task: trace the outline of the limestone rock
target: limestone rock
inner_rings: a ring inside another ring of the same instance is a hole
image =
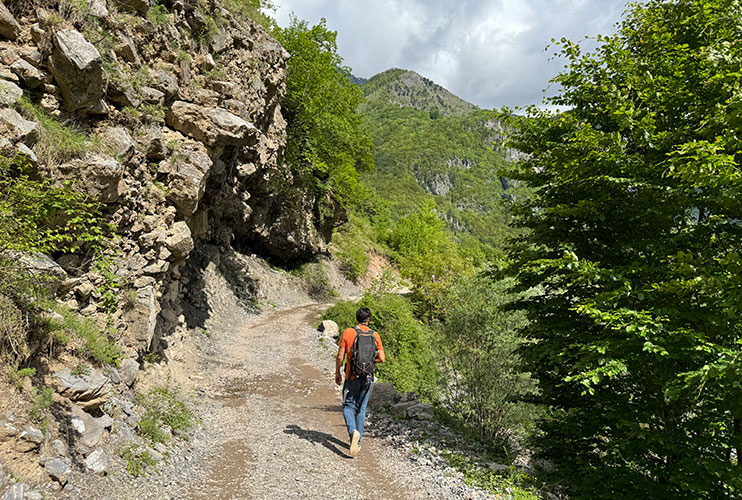
[[[122,57],[125,60],[137,65],[141,64],[141,62],[136,46],[131,39],[126,33],[119,33],[119,43],[116,48],[116,53]]]
[[[0,421],[0,442],[9,439],[13,438],[17,435],[18,431],[12,424],[5,422]]]
[[[107,400],[110,389],[109,380],[98,371],[92,370],[90,375],[72,375],[68,367],[54,373],[55,384],[57,392],[62,396],[67,398],[74,402],[78,403],[83,409],[88,410],[98,408],[104,404]]]
[[[99,448],[94,451],[86,458],[85,463],[86,467],[92,472],[97,474],[101,474],[105,472],[108,468],[110,463],[110,459],[104,450]]]
[[[78,406],[73,404],[70,408],[69,417],[70,424],[77,434],[77,442],[88,450],[94,448],[101,440],[105,432],[103,427],[96,421],[96,419],[84,411]]]
[[[334,338],[339,336],[339,329],[338,324],[331,320],[323,320],[318,327],[318,331],[323,332],[326,337]]]
[[[133,385],[137,378],[139,370],[139,363],[135,359],[131,358],[127,358],[121,362],[119,371],[121,376],[121,381],[125,386],[130,387]]]
[[[163,70],[157,70],[151,74],[152,83],[151,86],[160,91],[168,98],[177,94],[179,90],[178,80],[171,74]]]
[[[176,100],[166,115],[167,122],[171,127],[204,143],[210,147],[229,145],[245,145],[256,142],[260,132],[251,124],[221,107],[207,108],[194,104]]]
[[[119,370],[114,366],[109,366],[103,367],[103,374],[108,378],[111,383],[116,384],[121,384],[121,378]]]
[[[158,105],[162,105],[164,102],[165,94],[159,90],[148,86],[140,87],[140,95],[145,102],[151,104]]]
[[[36,68],[23,59],[19,59],[10,66],[10,68],[26,86],[32,89],[38,88],[45,83],[45,76]]]
[[[43,433],[38,429],[27,425],[19,435],[16,445],[16,449],[19,451],[26,452],[37,450],[43,441],[44,437]]]
[[[124,170],[121,164],[114,159],[106,155],[95,153],[80,159],[75,159],[58,167],[54,177],[58,180],[76,180],[75,186],[79,190],[103,203],[112,203],[118,200],[125,188],[122,178]]]
[[[138,93],[131,87],[116,81],[114,81],[109,84],[108,91],[108,95],[113,102],[124,107],[128,107],[137,108],[141,103]]]
[[[390,405],[396,402],[399,396],[392,383],[374,383],[369,398],[369,406],[374,407],[378,407],[386,405]]]
[[[121,127],[112,127],[105,130],[103,134],[103,141],[118,155],[125,161],[129,160],[135,152],[136,148],[134,141],[125,128]]]
[[[25,119],[17,112],[13,109],[8,108],[4,108],[0,110],[0,135],[8,138],[13,141],[21,141],[29,145],[34,145],[38,137],[38,126],[36,122],[30,121]]]
[[[56,481],[63,486],[67,483],[68,476],[72,473],[70,466],[59,458],[52,458],[46,463],[45,468],[46,471],[52,479]]]
[[[204,193],[207,179],[212,162],[205,150],[200,144],[184,144],[178,153],[160,164],[160,171],[168,175],[168,199],[172,201],[181,216],[190,216],[194,214]]]
[[[163,137],[161,125],[156,124],[150,124],[141,140],[145,147],[147,160],[160,161],[167,157],[167,151]]]
[[[401,402],[390,405],[390,412],[394,415],[406,418],[408,415],[408,411],[411,407],[416,405],[418,403],[414,402],[407,401],[409,402]]]
[[[6,254],[16,262],[18,266],[24,269],[39,280],[47,290],[55,294],[60,286],[68,277],[64,269],[47,255],[39,253],[13,252],[6,252]]]
[[[109,12],[106,4],[106,0],[91,0],[89,3],[89,14],[95,17],[103,19],[109,16]]]
[[[0,3],[0,35],[11,40],[15,40],[20,35],[21,29],[19,24],[4,4]]]
[[[23,96],[23,92],[15,83],[8,81],[0,80],[0,106],[5,106],[9,107],[14,106],[17,101]]]
[[[101,417],[94,417],[99,425],[103,428],[105,429],[109,429],[110,430],[113,426],[114,422],[113,418],[109,416],[110,415],[104,413]]]
[[[148,286],[138,290],[137,295],[137,300],[133,308],[125,313],[124,319],[127,324],[127,331],[129,343],[141,347],[148,348],[151,343],[154,336],[157,317],[160,311],[160,306],[156,296],[156,292],[152,286]]]
[[[194,248],[194,244],[189,227],[184,221],[178,221],[169,229],[169,234],[166,241],[166,245],[171,254],[172,260],[180,260],[185,259]]]
[[[104,89],[101,56],[95,47],[86,40],[84,36],[75,30],[63,30],[56,33],[54,50],[50,59],[50,69],[59,86],[67,106],[72,109],[93,108],[99,101],[103,94]]]
[[[5,492],[1,498],[3,500],[30,500],[31,497],[29,495],[32,490],[26,484],[22,483],[15,483],[7,490]]]
[[[149,9],[151,4],[150,0],[117,0],[117,3],[123,7],[130,10],[136,11],[142,14],[146,14]]]
[[[55,439],[57,440],[52,441],[51,446],[52,450],[57,454],[55,455],[63,457],[66,456],[68,452],[68,448],[66,444],[60,439]]]
[[[407,409],[407,416],[414,419],[431,421],[434,415],[434,410],[432,405],[425,403],[417,403]]]
[[[38,166],[38,159],[36,155],[29,147],[22,143],[17,146],[17,154],[25,159],[27,165],[28,165],[35,171]]]

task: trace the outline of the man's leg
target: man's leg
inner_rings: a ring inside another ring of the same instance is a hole
[[[355,418],[355,426],[361,435],[361,439],[359,439],[359,443],[362,438],[366,414],[366,410],[371,392],[372,384],[372,380],[370,377],[359,383],[358,408]]]
[[[343,413],[349,437],[350,439],[353,435],[353,431],[357,430],[356,417],[358,409],[359,396],[358,392],[360,387],[359,380],[355,379],[353,380],[346,380],[343,386]]]

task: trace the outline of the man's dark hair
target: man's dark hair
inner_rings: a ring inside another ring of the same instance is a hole
[[[356,316],[357,322],[360,324],[364,323],[365,321],[370,319],[371,315],[371,311],[367,308],[366,307],[362,307],[357,311]]]

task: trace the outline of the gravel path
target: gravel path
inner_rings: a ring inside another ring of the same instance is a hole
[[[198,381],[196,411],[201,421],[190,440],[177,446],[154,474],[133,479],[125,474],[108,476],[97,484],[98,488],[83,488],[86,494],[76,498],[157,500],[328,499],[473,499],[500,498],[464,485],[459,474],[439,460],[424,460],[409,451],[415,444],[415,435],[406,433],[400,426],[406,425],[383,416],[370,414],[362,451],[355,459],[350,455],[340,404],[340,390],[333,382],[335,346],[319,340],[318,332],[309,325],[316,325],[319,315],[330,305],[311,303],[282,310],[273,309],[257,315],[250,315],[241,310],[224,308],[212,326],[213,337],[198,348],[198,367],[191,366],[191,379]]]

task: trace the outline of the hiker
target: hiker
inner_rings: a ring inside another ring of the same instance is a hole
[[[336,362],[335,382],[338,386],[344,381],[340,370],[343,363],[347,358],[345,370],[345,381],[343,385],[343,413],[350,441],[350,456],[356,456],[360,450],[360,443],[363,433],[366,410],[373,380],[373,374],[375,363],[382,363],[386,360],[381,340],[378,333],[369,328],[371,313],[368,308],[362,307],[356,313],[357,326],[345,330],[341,337]]]

